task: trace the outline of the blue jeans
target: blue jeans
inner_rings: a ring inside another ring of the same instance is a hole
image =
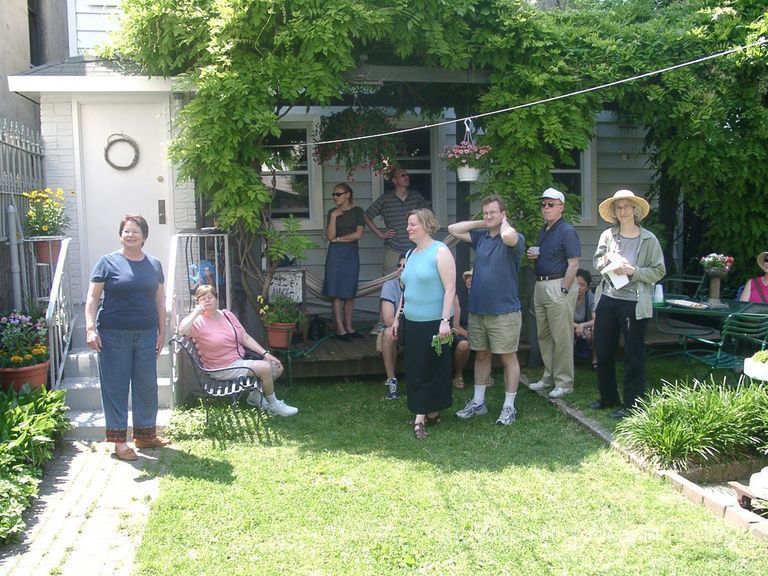
[[[156,436],[156,419],[158,407],[156,353],[157,328],[145,330],[130,330],[98,329],[102,344],[102,348],[98,358],[102,403],[105,416],[107,441],[116,442],[126,442],[128,423],[128,395],[130,389],[133,415],[134,438],[150,439]]]

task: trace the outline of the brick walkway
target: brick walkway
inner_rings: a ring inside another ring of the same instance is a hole
[[[71,576],[127,576],[131,573],[134,555],[142,536],[151,501],[156,497],[158,490],[158,477],[144,474],[143,467],[157,458],[158,450],[142,451],[137,462],[122,462],[111,456],[112,444],[75,442],[64,442],[60,452],[47,466],[37,502],[25,516],[28,522],[23,541],[0,550],[0,576],[48,576],[52,575]]]

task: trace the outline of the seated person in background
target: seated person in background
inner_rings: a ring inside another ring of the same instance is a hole
[[[463,379],[463,372],[470,356],[470,352],[467,329],[468,323],[467,300],[472,281],[473,269],[465,271],[462,275],[466,289],[462,291],[457,290],[454,306],[453,329],[455,333],[454,348],[454,368],[453,387],[457,389],[463,389],[465,386]]]
[[[211,285],[204,285],[197,288],[195,293],[196,305],[193,311],[180,322],[178,329],[179,334],[188,335],[193,339],[206,369],[232,368],[210,375],[214,379],[227,380],[248,374],[247,367],[262,381],[263,396],[258,390],[251,391],[247,399],[248,404],[261,408],[265,396],[267,403],[267,410],[270,415],[292,416],[299,412],[297,408],[288,405],[276,398],[274,391],[274,379],[282,375],[283,367],[280,361],[248,334],[234,315],[228,310],[219,310],[215,287]],[[263,356],[263,360],[249,360],[244,358],[246,349]]]
[[[592,277],[588,270],[578,269],[576,276],[578,291],[576,306],[574,312],[574,353],[575,357],[584,359],[591,358],[593,369],[597,366],[593,344],[594,318],[594,295],[590,288]]]
[[[398,272],[402,272],[406,260],[405,255],[401,253],[397,269],[398,276],[389,280],[383,284],[380,297],[380,317],[385,329],[391,326],[394,321],[396,312],[402,296],[402,289]],[[398,385],[395,372],[396,368],[398,340],[387,338],[383,330],[377,337],[377,350],[381,351],[387,379],[385,384],[387,388],[386,399],[391,400],[398,398],[397,384]]]
[[[752,278],[746,283],[743,290],[738,300],[745,302],[768,303],[768,252],[763,252],[758,255],[756,260],[759,267],[763,272],[763,275]]]

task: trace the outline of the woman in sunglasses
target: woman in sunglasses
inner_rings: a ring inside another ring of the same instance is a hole
[[[332,198],[335,205],[328,213],[327,219],[326,238],[329,243],[325,266],[325,275],[322,294],[332,299],[332,306],[336,330],[336,338],[345,341],[350,341],[354,338],[360,338],[364,336],[353,329],[352,320],[355,299],[358,287],[359,267],[358,240],[363,236],[365,223],[363,210],[353,204],[353,191],[347,183],[340,183],[333,188]]]

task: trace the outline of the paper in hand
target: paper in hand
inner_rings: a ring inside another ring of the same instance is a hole
[[[609,280],[614,288],[619,289],[628,284],[629,280],[628,276],[623,274],[618,274],[614,271],[626,263],[622,260],[610,262],[610,264],[601,270],[601,274]]]

